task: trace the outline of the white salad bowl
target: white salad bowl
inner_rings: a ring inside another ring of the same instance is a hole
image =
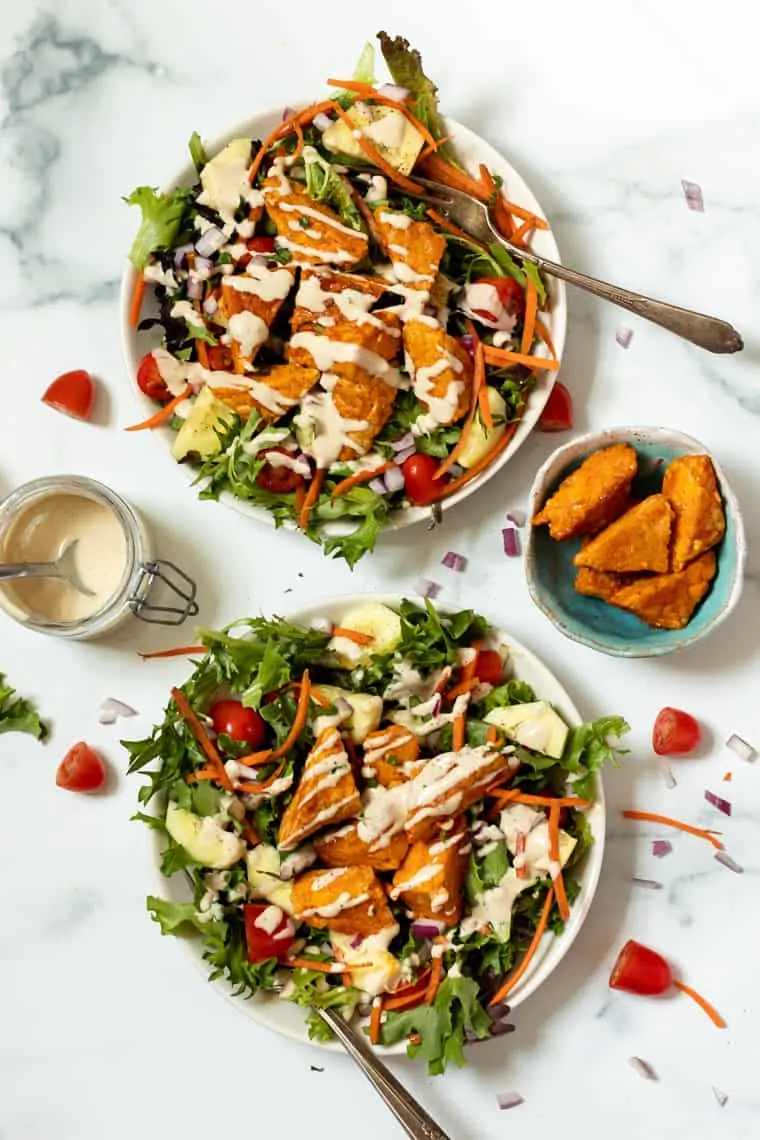
[[[452,136],[459,158],[466,167],[476,173],[481,162],[503,179],[504,191],[509,200],[545,219],[545,214],[536,198],[521,176],[503,156],[471,130],[452,119],[445,118],[445,134]],[[503,467],[532,431],[549,397],[558,372],[548,370],[541,373],[529,397],[523,417],[511,442],[486,470],[440,504],[444,510],[468,498]],[[131,327],[129,317],[130,305],[136,282],[136,269],[127,261],[121,281],[121,319],[122,341],[127,368],[145,418],[156,412],[156,404],[139,390],[136,381],[137,369],[142,356],[160,344],[160,336],[157,330],[139,332]],[[241,122],[226,133],[207,144],[207,152],[213,156],[234,137],[265,138],[283,118],[281,109],[264,111]],[[566,337],[567,311],[565,284],[550,277],[547,282],[551,305],[550,311],[544,315],[557,355],[561,359]],[[430,518],[430,508],[410,506],[390,513],[383,529],[397,530]],[[224,491],[219,500],[242,514],[274,526],[274,518],[265,508],[248,503]],[[559,251],[552,230],[537,230],[531,247],[538,255],[560,263]],[[154,429],[173,467],[180,469],[188,482],[193,482],[197,472],[190,464],[177,464],[170,454],[170,444],[175,434],[169,426]],[[187,162],[179,172],[164,185],[165,193],[179,186],[191,186],[198,180],[192,162]],[[326,524],[325,533],[344,533],[352,528],[340,523]],[[549,355],[544,345],[535,349],[538,356]],[[284,526],[295,530],[295,522],[285,519]],[[150,315],[149,302],[145,301],[144,314]]]
[[[524,975],[509,996],[509,1005],[512,1010],[520,1005],[549,977],[569,951],[590,909],[599,879],[603,860],[606,818],[602,780],[597,774],[594,803],[585,813],[595,841],[577,871],[581,888],[562,935],[545,934]],[[512,676],[531,685],[539,698],[552,704],[571,728],[584,722],[562,685],[539,659],[506,632],[494,627],[494,633],[508,650]],[[273,996],[257,995],[250,997],[235,996],[228,981],[218,979],[213,983],[218,992],[232,1002],[238,1010],[280,1034],[302,1043],[309,1043],[306,1023],[308,1010]],[[401,595],[373,595],[351,595],[319,601],[282,616],[291,622],[307,625],[316,619],[325,619],[337,625],[348,610],[370,601],[398,608],[403,599]],[[187,902],[193,896],[182,874],[166,878],[160,872],[160,859],[163,845],[157,832],[150,832],[153,837],[159,895],[175,903]],[[207,977],[210,969],[201,957],[201,940],[188,935],[177,940],[193,964]],[[378,1047],[378,1052],[389,1055],[406,1053],[406,1043],[401,1042],[389,1047]],[[344,1048],[336,1041],[310,1043],[339,1052]],[[436,602],[436,608],[443,613],[456,609]],[[410,598],[418,604],[425,605],[422,599]]]

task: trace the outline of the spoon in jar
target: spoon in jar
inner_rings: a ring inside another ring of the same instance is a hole
[[[73,538],[65,544],[56,562],[38,562],[0,563],[0,581],[31,578],[52,577],[63,579],[74,589],[85,596],[94,596],[94,591],[85,586],[79,577],[76,564],[76,549],[79,539]]]

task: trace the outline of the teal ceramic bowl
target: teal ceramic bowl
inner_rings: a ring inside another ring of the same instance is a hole
[[[646,657],[668,654],[690,646],[713,631],[732,612],[741,594],[747,545],[739,505],[718,463],[713,459],[726,514],[726,535],[717,550],[718,569],[710,591],[682,630],[654,630],[632,614],[597,599],[584,596],[574,591],[575,568],[572,561],[580,546],[580,540],[553,541],[546,526],[530,528],[525,557],[527,584],[534,603],[565,636],[600,652],[620,657]],[[675,458],[689,454],[709,454],[708,449],[692,437],[661,427],[625,427],[581,436],[554,452],[538,472],[531,492],[530,513],[532,518],[561,482],[593,452],[614,443],[627,442],[637,450],[640,471],[633,489],[642,496],[659,491],[666,466]]]

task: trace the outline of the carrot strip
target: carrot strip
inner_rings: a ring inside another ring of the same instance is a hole
[[[498,743],[499,735],[498,731],[494,725],[490,725],[487,731],[486,738],[486,742],[492,745],[496,745]]]
[[[478,409],[485,428],[489,431],[493,430],[494,423],[486,385],[482,384],[478,392]]]
[[[531,942],[519,965],[508,977],[489,1004],[491,1007],[500,1003],[515,986],[526,971],[535,953],[547,927],[549,915],[554,898],[554,889],[552,885],[548,891],[542,912]]]
[[[473,643],[469,648],[475,651],[473,656],[467,662],[463,667],[461,671],[461,676],[462,680],[469,680],[475,678],[478,660],[478,656],[482,647],[482,642],[479,640]]]
[[[515,871],[517,879],[523,879],[527,878],[527,866],[522,859],[519,865],[516,862],[516,858],[525,854],[527,842],[525,833],[518,832],[515,838]]]
[[[294,501],[296,514],[299,517],[302,510],[306,494],[305,482],[300,481],[295,490],[295,497]]]
[[[512,243],[523,247],[527,245],[535,228],[535,221],[532,219],[525,221],[515,230],[510,239]]]
[[[247,794],[260,794],[268,790],[282,775],[287,764],[287,760],[282,760],[279,764],[267,778],[259,782],[238,782],[237,790]]]
[[[416,194],[423,192],[422,187],[418,184],[407,178],[387,162],[362,134],[357,141],[364,152],[373,164],[377,166],[387,178],[403,189],[411,193]],[[355,125],[347,115],[345,111],[337,103],[333,103],[332,109],[353,133]]]
[[[186,777],[186,783],[195,783],[208,780],[214,780],[218,778],[218,772],[215,766],[210,764],[205,765]]]
[[[471,244],[476,245],[482,249],[487,248],[484,244],[477,240],[455,225],[434,210],[430,208],[426,212],[428,217],[438,225],[442,229],[454,236]]]
[[[461,681],[456,685],[446,692],[446,701],[452,701],[459,696],[472,691],[478,683],[477,678],[470,678]]]
[[[471,404],[469,412],[459,438],[449,454],[438,467],[433,476],[434,480],[440,479],[457,460],[465,446],[474,423],[481,388],[485,385],[485,365],[482,341],[475,339],[475,364],[473,374]]]
[[[422,1004],[431,1005],[435,999],[441,981],[443,970],[443,955],[439,957],[433,958],[430,978]],[[440,943],[442,940],[436,938],[436,943]]]
[[[252,820],[248,820],[245,825],[241,833],[241,838],[251,846],[256,846],[261,842],[261,838]]]
[[[535,284],[531,278],[527,278],[525,292],[526,303],[521,342],[521,351],[522,355],[528,355],[534,338],[538,296]]]
[[[547,221],[525,208],[521,207],[507,199],[503,198],[504,203],[506,208],[512,216],[520,219],[525,222],[530,222],[532,227],[537,229],[546,230],[550,228]]]
[[[679,981],[673,980],[673,986],[688,996],[703,1010],[714,1024],[719,1028],[726,1028],[727,1024],[723,1018],[713,1006],[699,993],[689,986]]]
[[[397,109],[415,127],[423,137],[428,147],[435,152],[444,140],[437,141],[429,130],[410,110],[405,104],[381,94],[370,85],[355,81],[345,81],[333,79],[327,79],[327,85],[342,88],[358,95],[365,99],[370,99],[382,105]]]
[[[309,124],[317,114],[333,109],[333,100],[325,100],[310,106],[274,128],[262,143],[261,147],[250,166],[248,176],[249,182],[253,182],[257,175],[269,149],[276,142],[294,133],[299,139],[298,130]]]
[[[200,654],[204,654],[208,651],[205,646],[184,646],[160,651],[156,651],[148,653],[139,652],[139,656],[144,660],[149,659],[167,658],[178,656],[190,656]]]
[[[493,210],[493,219],[497,229],[507,240],[514,241],[516,229],[512,218],[507,209],[504,199],[500,195],[496,200]]]
[[[483,345],[485,359],[488,364],[501,365],[513,365],[520,364],[537,369],[543,369],[557,371],[561,364],[557,361],[497,348],[491,345]]]
[[[131,300],[129,314],[129,320],[131,328],[136,328],[140,319],[140,314],[144,297],[146,282],[143,274],[139,273],[135,281],[134,289]]]
[[[536,332],[546,345],[551,355],[552,359],[556,360],[557,356],[555,348],[550,334],[548,329],[537,314],[535,322]]]
[[[342,963],[334,962],[313,961],[307,958],[294,957],[285,959],[284,964],[293,968],[300,968],[328,974],[347,973],[348,969]]]
[[[497,791],[490,794],[496,798],[511,802],[516,802],[537,806],[554,807],[570,807],[580,809],[591,806],[592,801],[574,797],[547,797],[524,793],[519,789]]]
[[[206,343],[202,340],[196,339],[195,344],[198,361],[204,369],[209,370],[209,360]]]
[[[299,514],[298,523],[299,527],[303,530],[307,529],[309,522],[311,511],[317,500],[321,491],[325,476],[325,472],[323,468],[318,468],[315,472],[309,484],[307,492],[301,509]]]
[[[369,1031],[369,1037],[371,1045],[378,1045],[380,1038],[380,1032],[384,1000],[380,997],[375,997],[372,1003]]]
[[[390,460],[374,468],[358,471],[344,479],[335,486],[331,493],[331,498],[341,495],[355,486],[365,482],[370,481],[377,476],[381,475],[395,465],[394,461]]]
[[[311,693],[311,685],[308,670],[304,670],[300,685],[298,702],[294,719],[286,738],[278,748],[248,755],[239,758],[239,762],[248,766],[255,766],[266,762],[278,760],[286,755],[296,742],[306,723]],[[272,781],[271,776],[262,787]]]
[[[297,141],[296,147],[292,153],[291,158],[294,159],[298,158],[302,153],[304,145],[304,138],[303,129],[297,118],[293,122],[293,123]]]
[[[728,771],[723,775],[722,780],[724,782],[730,782],[732,779],[732,772]]]
[[[386,995],[383,1001],[383,1009],[388,1011],[412,1008],[424,1002],[429,985],[432,972],[430,968],[422,973],[416,982],[401,987],[390,994]]]
[[[373,636],[346,627],[338,626],[334,626],[332,632],[332,636],[345,638],[361,646],[366,646],[372,644],[374,640]]]
[[[203,726],[183,693],[176,687],[170,690],[178,711],[187,724],[210,765],[215,768],[217,779],[227,791],[232,791],[233,787],[220,756],[216,748],[208,736]]]
[[[465,714],[460,714],[454,719],[453,726],[452,747],[453,751],[459,751],[464,747],[465,741],[465,735],[466,719]]]
[[[493,191],[485,186],[483,182],[472,177],[455,167],[436,153],[430,155],[420,164],[424,174],[434,181],[469,194],[481,201],[486,202]]]
[[[722,833],[695,827],[672,818],[658,814],[632,810],[624,810],[622,814],[624,818],[635,820],[652,822],[675,828],[704,839],[711,843],[717,850],[723,850],[723,844],[714,836]]]
[[[175,408],[182,402],[189,397],[192,392],[191,386],[187,385],[184,391],[176,396],[163,406],[153,415],[146,420],[134,425],[128,427],[124,430],[130,432],[139,431],[153,428],[160,425],[170,418],[173,413]]]
[[[550,857],[551,863],[556,863],[559,868],[553,880],[560,915],[565,922],[570,917],[570,909],[565,890],[560,862],[559,831],[560,806],[554,803],[550,809],[549,821]]]
[[[490,466],[493,461],[510,443],[518,427],[518,420],[508,425],[504,433],[487,453],[463,474],[452,480],[442,487],[437,497],[437,502],[448,497],[456,492]]]

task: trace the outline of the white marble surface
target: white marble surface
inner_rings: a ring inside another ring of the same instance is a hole
[[[77,472],[108,481],[145,512],[167,553],[200,580],[205,625],[348,590],[411,589],[420,573],[439,579],[447,601],[476,605],[545,658],[585,713],[623,712],[635,727],[626,769],[607,778],[611,833],[597,903],[568,960],[516,1016],[517,1033],[473,1052],[469,1068],[432,1081],[405,1061],[393,1064],[456,1140],[572,1134],[739,1139],[757,1135],[757,884],[760,771],[726,754],[721,741],[733,729],[760,743],[757,558],[760,403],[758,295],[760,254],[760,86],[746,2],[638,0],[547,0],[531,13],[478,0],[452,11],[437,3],[388,0],[374,16],[305,1],[117,0],[5,5],[0,43],[0,356],[0,494],[41,473]],[[160,182],[181,160],[192,128],[210,136],[256,108],[318,93],[325,76],[349,71],[358,49],[380,22],[421,47],[450,112],[501,148],[532,184],[548,211],[569,264],[731,319],[747,337],[742,357],[717,360],[577,295],[571,296],[569,343],[562,375],[575,397],[577,429],[647,421],[696,435],[719,457],[746,507],[751,573],[737,614],[706,643],[680,656],[649,662],[605,659],[562,639],[529,604],[520,562],[503,559],[499,531],[505,509],[524,503],[532,474],[559,439],[537,435],[479,497],[452,511],[432,537],[421,528],[390,539],[352,575],[293,534],[271,532],[194,498],[153,439],[122,435],[136,408],[119,350],[116,280],[137,219],[119,200],[139,182]],[[53,723],[50,742],[0,736],[0,1137],[4,1140],[125,1140],[135,1135],[193,1140],[231,1129],[238,1135],[390,1140],[399,1130],[347,1059],[273,1037],[223,1003],[147,919],[143,897],[154,885],[146,835],[129,821],[137,786],[124,777],[117,728],[97,725],[97,704],[111,694],[141,709],[134,736],[148,730],[182,664],[139,661],[134,650],[169,644],[172,636],[135,626],[105,643],[70,645],[40,639],[2,620],[0,665]],[[631,935],[660,949],[723,1010],[730,1028],[720,1033],[685,999],[650,1001],[612,994],[605,984],[616,950]],[[633,804],[719,827],[702,797],[705,786],[728,792],[736,807],[725,827],[729,849],[747,871],[735,876],[715,863],[706,843],[673,835],[674,854],[661,862],[650,857],[650,829],[620,820],[619,808]],[[701,716],[715,741],[701,758],[673,763],[679,787],[668,792],[648,741],[654,713],[668,702]],[[82,736],[102,749],[120,775],[113,793],[93,800],[64,794],[53,784],[57,761]],[[97,423],[81,426],[44,408],[38,398],[53,375],[77,366],[101,377]],[[448,547],[468,553],[469,571],[459,577],[436,565]],[[679,179],[702,183],[706,212],[688,212]],[[495,1093],[519,1089],[527,1103],[505,1116],[496,1108]],[[645,1083],[626,1062],[634,1054],[652,1063],[661,1080]],[[663,881],[658,893],[631,885],[634,873]],[[628,352],[614,342],[620,323],[635,328]],[[729,1093],[724,1109],[713,1099],[712,1084]]]

